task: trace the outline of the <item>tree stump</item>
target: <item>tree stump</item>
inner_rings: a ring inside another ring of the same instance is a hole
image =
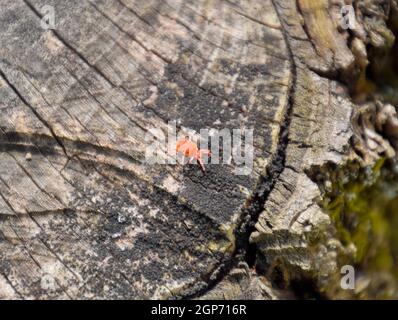
[[[357,161],[361,167],[371,166],[382,157],[395,158],[396,116],[393,111],[386,113],[386,104],[369,102],[373,92],[353,101],[364,81],[368,58],[366,45],[376,48],[388,47],[387,40],[393,36],[385,24],[389,16],[375,13],[395,11],[396,1],[369,1],[376,23],[368,25],[363,6],[356,6],[359,27],[355,32],[340,30],[338,16],[341,4],[327,1],[226,0],[212,1],[154,0],[72,0],[5,0],[0,5],[0,297],[12,299],[93,299],[258,298],[265,299],[298,297],[294,282],[311,282],[320,294],[336,297],[334,285],[341,257],[352,258],[352,246],[344,246],[331,228],[333,221],[321,203],[325,192],[325,182],[320,176],[327,166],[344,167],[349,161]],[[179,128],[229,130],[240,128],[253,128],[253,168],[248,175],[237,175],[235,164],[208,164],[204,173],[197,165],[146,164],[147,134],[154,128],[166,133],[171,121],[176,121]],[[367,114],[384,114],[381,126],[389,125],[389,135],[366,122],[353,121],[364,100],[368,103]],[[42,25],[45,5],[54,8],[55,28],[46,30]]]

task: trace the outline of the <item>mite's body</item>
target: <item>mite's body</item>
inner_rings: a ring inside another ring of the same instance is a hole
[[[191,141],[190,142],[189,137],[185,137],[177,142],[176,147],[176,152],[178,153],[182,153],[185,157],[190,158],[189,163],[194,159],[196,159],[200,165],[203,171],[205,171],[205,168],[202,159],[202,155],[204,154],[208,154],[206,155],[211,156],[211,152],[209,150],[205,149],[198,149],[197,145]]]

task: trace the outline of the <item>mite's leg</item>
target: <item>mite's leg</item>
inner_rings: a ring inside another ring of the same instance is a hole
[[[197,160],[203,171],[205,171],[204,163],[203,162],[201,158],[199,157],[198,156]]]

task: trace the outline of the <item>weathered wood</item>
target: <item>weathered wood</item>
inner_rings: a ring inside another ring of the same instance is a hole
[[[175,295],[192,294],[207,285],[207,280],[217,268],[230,259],[235,251],[235,232],[243,219],[258,184],[277,149],[278,135],[286,111],[288,91],[291,80],[290,63],[280,24],[270,2],[242,3],[216,2],[212,4],[180,1],[115,1],[7,1],[1,3],[1,109],[2,146],[1,159],[1,275],[11,288],[1,294],[12,297],[33,298],[165,298]],[[148,165],[143,162],[146,145],[144,139],[146,131],[153,127],[167,130],[167,121],[179,120],[181,125],[196,130],[203,128],[254,128],[255,159],[253,173],[248,176],[237,176],[229,165],[210,165],[204,175],[195,167]],[[45,4],[55,6],[56,30],[46,31],[40,28],[40,10]],[[259,12],[255,5],[267,10]]]
[[[397,297],[397,280],[386,271],[372,273],[358,265],[358,269],[362,274],[355,290],[343,290],[340,286],[340,267],[344,264],[356,265],[356,247],[351,243],[345,244],[338,236],[328,212],[320,206],[321,200],[332,183],[324,169],[329,166],[338,168],[352,162],[358,162],[369,169],[382,156],[388,158],[396,158],[397,116],[394,107],[379,102],[353,103],[353,95],[359,101],[366,99],[373,100],[366,91],[359,93],[355,87],[364,80],[364,73],[369,63],[365,47],[387,51],[393,37],[385,23],[391,9],[397,11],[396,1],[356,3],[357,29],[345,31],[339,28],[340,19],[339,14],[343,2],[300,0],[294,1],[274,2],[276,11],[281,21],[291,55],[293,80],[288,121],[288,131],[283,150],[283,167],[265,201],[264,208],[256,224],[256,230],[249,236],[257,249],[257,275],[247,271],[245,266],[238,266],[213,289],[207,292],[204,298],[252,298],[274,299],[293,298],[291,283],[295,282],[297,291],[305,297],[353,298],[364,297]],[[306,288],[309,282],[314,290]],[[352,39],[347,41],[350,32]],[[380,290],[381,284],[385,289]]]
[[[320,287],[336,275],[337,266],[336,239],[330,233],[323,240],[319,235],[331,225],[330,216],[320,207],[321,187],[314,177],[314,169],[332,163],[340,166],[352,159],[363,160],[354,150],[370,148],[359,140],[353,150],[353,139],[368,131],[352,125],[351,117],[358,106],[352,101],[353,87],[364,74],[367,60],[365,46],[375,33],[387,34],[386,17],[378,16],[376,25],[361,21],[361,29],[348,42],[349,32],[339,30],[336,14],[341,5],[326,1],[224,0],[205,1],[167,0],[72,0],[6,0],[0,4],[0,297],[13,299],[84,298],[156,298],[189,297],[222,298],[290,298],[293,292],[273,291],[272,270],[283,267],[288,278],[311,278]],[[145,135],[152,127],[167,132],[168,122],[175,120],[180,126],[196,130],[211,128],[219,129],[254,128],[254,165],[249,176],[236,175],[234,164],[207,165],[205,174],[193,165],[150,165],[144,161],[146,146]],[[44,31],[40,24],[44,4],[55,8],[56,29]],[[256,247],[256,271],[241,262],[249,253],[249,239]],[[363,161],[370,164],[390,145],[375,149],[374,158]],[[391,112],[383,120],[395,128],[396,115]],[[393,144],[389,157],[395,156]]]

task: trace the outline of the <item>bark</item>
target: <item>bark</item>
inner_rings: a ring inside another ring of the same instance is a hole
[[[355,263],[355,244],[341,241],[330,213],[322,202],[327,196],[333,170],[342,170],[352,163],[357,163],[356,171],[371,167],[380,159],[394,158],[398,135],[397,114],[377,90],[363,91],[370,59],[376,60],[392,46],[394,36],[387,26],[387,21],[396,8],[396,1],[369,1],[354,3],[359,24],[355,31],[339,29],[340,2],[303,0],[168,1],[102,0],[88,1],[9,0],[0,5],[0,298],[45,299],[229,298],[268,299],[295,298],[301,296],[356,297],[364,292],[372,296],[371,285],[352,293],[339,290],[339,268],[342,262]],[[153,127],[166,132],[174,119],[180,129],[189,128],[198,131],[202,128],[231,129],[242,127],[254,128],[254,163],[250,175],[237,175],[235,164],[207,165],[204,173],[195,165],[149,165],[145,163],[146,135]],[[40,24],[44,4],[55,8],[56,29],[44,30]],[[380,283],[379,278],[365,273],[364,281]]]

